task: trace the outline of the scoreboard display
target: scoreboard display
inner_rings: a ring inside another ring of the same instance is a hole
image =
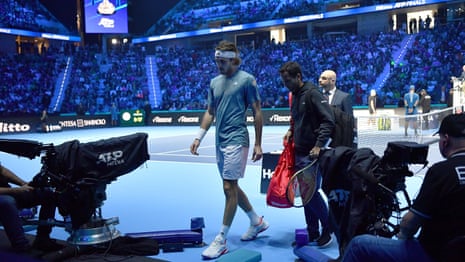
[[[115,33],[128,34],[128,25],[127,2],[126,0],[85,0],[84,3],[85,29],[86,33]]]

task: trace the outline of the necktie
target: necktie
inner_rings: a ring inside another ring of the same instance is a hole
[[[325,98],[329,101],[327,102],[330,103],[330,98],[331,92],[329,91],[325,91],[324,94]]]

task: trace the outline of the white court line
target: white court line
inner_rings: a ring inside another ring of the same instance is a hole
[[[189,152],[190,148],[187,147],[187,148],[175,150],[161,152],[155,153],[153,154],[168,154],[173,153],[180,152],[188,150]],[[216,146],[212,145],[209,145],[211,146],[205,146],[197,148],[199,149],[199,150],[203,148],[212,148]],[[191,156],[193,156],[192,154]]]
[[[198,154],[200,155],[184,154],[178,154],[160,153],[151,153],[148,155],[159,156],[164,156],[181,157],[196,157],[209,158],[215,158],[215,156],[210,155],[206,155]]]
[[[175,150],[152,153],[154,151],[150,150],[156,145],[152,145],[152,144],[156,144],[151,141],[150,141],[149,145],[149,149],[150,155],[161,155],[180,156],[195,156],[193,155],[178,154],[174,154],[172,153],[182,152],[187,150],[191,150],[188,147],[186,148]],[[266,138],[263,138],[263,140],[268,140],[277,138],[279,137],[283,137],[280,135],[275,135],[271,136],[267,136]],[[200,147],[199,148],[200,151],[203,148],[213,148],[216,146],[214,145],[209,145]],[[267,144],[274,145],[280,145],[283,143],[269,143]],[[156,138],[150,138],[150,140],[153,140]],[[164,138],[169,137],[174,137],[172,136],[167,136]]]
[[[181,162],[173,161],[155,160],[147,160],[147,161],[159,163],[163,164],[167,163],[168,164],[173,164],[180,165],[178,164],[189,165],[215,165],[216,167],[216,163],[212,163],[198,162]]]

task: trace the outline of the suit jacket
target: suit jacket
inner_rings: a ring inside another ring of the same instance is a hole
[[[352,100],[351,96],[347,93],[336,88],[334,94],[332,98],[331,105],[339,107],[342,111],[347,113],[353,116]]]

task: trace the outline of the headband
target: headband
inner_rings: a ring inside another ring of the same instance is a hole
[[[226,51],[216,50],[215,53],[215,58],[225,58],[229,59],[236,58],[237,56],[236,52],[232,51]]]

